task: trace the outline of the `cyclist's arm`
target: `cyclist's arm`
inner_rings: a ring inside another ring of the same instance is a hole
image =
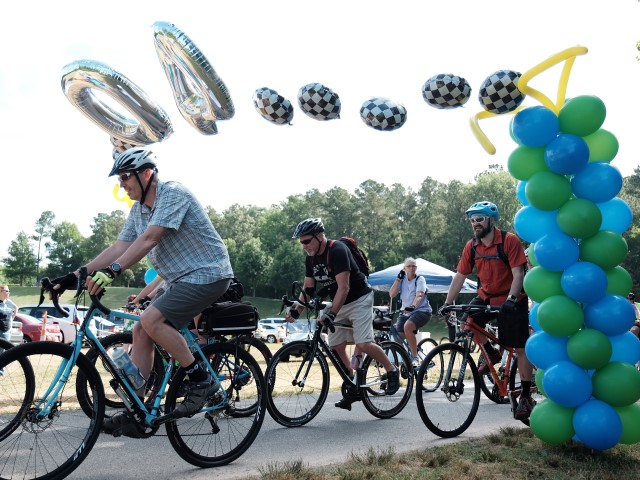
[[[458,295],[461,290],[465,280],[468,277],[457,271],[450,285],[445,302],[445,303],[449,304],[453,304]]]
[[[522,291],[524,276],[524,270],[522,265],[519,265],[512,268],[511,270],[513,278],[510,289],[508,296],[512,295],[517,298]]]
[[[337,292],[332,300],[332,305],[330,311],[337,314],[344,304],[345,301],[349,292],[350,274],[349,270],[336,274],[335,279],[338,286]]]

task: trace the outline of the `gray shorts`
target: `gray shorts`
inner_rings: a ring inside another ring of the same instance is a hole
[[[225,279],[209,284],[194,284],[179,282],[167,285],[164,292],[153,300],[152,306],[158,309],[166,320],[178,330],[192,322],[194,317],[201,313],[205,309],[226,292],[231,282],[231,279]]]
[[[400,314],[398,318],[398,322],[396,324],[396,328],[399,333],[404,333],[404,326],[407,321],[411,321],[416,326],[416,331],[423,327],[430,321],[432,314],[431,312],[418,311],[414,311],[409,315]]]
[[[348,324],[353,326],[353,328],[344,328],[336,327],[334,334],[329,331],[328,341],[329,345],[333,346],[344,343],[368,343],[374,341],[373,326],[373,307],[374,297],[373,290],[367,294],[346,305],[343,305],[335,319],[336,323]]]

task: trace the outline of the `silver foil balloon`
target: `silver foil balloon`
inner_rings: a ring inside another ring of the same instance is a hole
[[[177,107],[186,121],[203,134],[211,135],[217,133],[216,120],[226,120],[234,117],[235,109],[227,87],[217,74],[207,59],[190,38],[174,25],[166,22],[154,22],[153,27],[156,52],[171,87]]]
[[[62,69],[61,84],[63,92],[70,102],[98,126],[117,139],[130,144],[145,145],[161,141],[169,137],[174,131],[168,115],[161,107],[151,100],[143,90],[125,76],[103,63],[91,60],[79,60],[68,64]],[[94,90],[106,94],[127,110],[130,115],[121,114],[95,95]]]

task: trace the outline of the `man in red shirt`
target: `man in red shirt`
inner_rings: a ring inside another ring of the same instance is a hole
[[[467,276],[471,273],[475,266],[480,285],[477,296],[469,303],[500,306],[500,312],[497,316],[499,337],[505,345],[514,347],[517,353],[519,374],[521,379],[522,391],[515,414],[516,419],[524,419],[528,418],[535,404],[530,395],[530,390],[533,367],[526,357],[525,344],[529,335],[528,310],[528,298],[523,290],[524,269],[527,259],[519,238],[514,234],[500,231],[496,226],[499,214],[497,206],[489,201],[476,202],[465,212],[474,232],[474,238],[468,241],[464,248],[453,280],[448,291],[445,306],[452,304],[457,297]],[[485,336],[481,339],[493,363],[499,362],[501,357]],[[493,318],[489,315],[473,314],[473,320],[483,326]],[[481,374],[485,373],[489,368],[485,365],[478,368]]]

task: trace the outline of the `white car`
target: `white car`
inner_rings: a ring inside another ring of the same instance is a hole
[[[76,336],[77,326],[81,325],[84,320],[84,311],[81,310],[82,306],[77,308],[72,304],[59,304],[63,309],[70,312],[68,317],[63,317],[61,313],[57,311],[53,304],[43,304],[38,307],[37,303],[18,307],[18,312],[30,315],[39,319],[43,319],[45,311],[47,314],[47,321],[59,325],[63,336],[63,343],[69,344],[75,340]],[[98,332],[94,322],[89,327],[92,332],[97,336]]]
[[[258,327],[254,333],[255,337],[268,343],[276,343],[282,340],[283,336],[281,326],[276,326],[270,325],[259,322]]]

